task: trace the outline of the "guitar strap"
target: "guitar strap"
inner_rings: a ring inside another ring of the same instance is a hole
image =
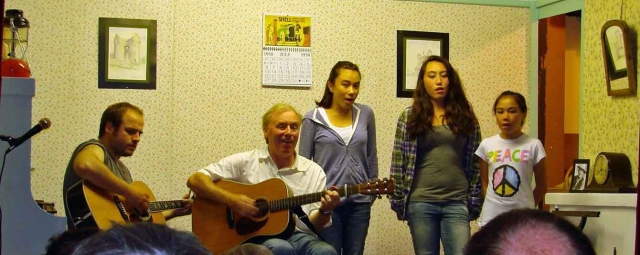
[[[314,226],[310,221],[308,215],[302,210],[301,206],[297,206],[292,209],[292,210],[305,225],[307,225],[308,228],[320,238],[322,239],[319,234],[316,230]]]

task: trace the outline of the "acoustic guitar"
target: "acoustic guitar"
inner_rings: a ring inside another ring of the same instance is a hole
[[[77,183],[69,189],[65,203],[66,209],[70,212],[74,225],[78,228],[98,228],[104,230],[111,228],[115,224],[123,225],[133,222],[148,221],[159,224],[166,224],[162,211],[186,207],[186,203],[182,200],[156,201],[155,197],[149,187],[142,182],[136,181],[131,184],[133,188],[149,196],[149,212],[145,215],[138,215],[127,205],[125,197],[109,192],[94,185],[87,181],[83,181]]]
[[[290,192],[283,180],[274,178],[255,184],[245,184],[227,180],[216,181],[215,185],[229,192],[243,194],[256,200],[256,205],[259,209],[259,215],[251,218],[237,216],[228,206],[208,200],[195,197],[192,210],[192,231],[213,254],[220,254],[242,243],[259,238],[272,237],[276,236],[285,238],[293,232],[294,223],[289,210],[297,206],[321,201],[325,193],[321,192],[290,197]],[[340,187],[337,191],[342,196],[348,196],[354,194],[376,195],[393,193],[393,180],[382,179],[356,185]]]

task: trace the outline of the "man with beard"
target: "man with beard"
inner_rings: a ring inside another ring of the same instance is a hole
[[[136,214],[145,216],[149,208],[149,195],[131,185],[133,181],[128,168],[120,161],[121,157],[127,157],[132,156],[140,141],[144,126],[143,111],[138,107],[126,102],[121,102],[109,106],[102,114],[98,139],[91,139],[78,145],[73,153],[66,170],[64,179],[63,192],[68,229],[77,229],[73,221],[82,219],[72,219],[69,208],[67,197],[69,189],[83,180],[89,182],[98,188],[124,197],[125,201]],[[191,212],[190,200],[184,200],[188,205],[182,208],[162,212],[166,220],[179,216],[185,215]]]

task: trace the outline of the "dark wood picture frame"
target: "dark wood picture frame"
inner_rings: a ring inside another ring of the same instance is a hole
[[[431,55],[438,55],[448,59],[449,57],[449,33],[444,33],[397,30],[397,91],[396,96],[400,98],[412,98],[418,78],[419,69],[426,58]]]
[[[570,192],[579,192],[584,190],[588,186],[590,170],[590,159],[574,159],[573,166],[573,172],[571,176],[571,181],[569,189]]]
[[[636,51],[635,36],[633,32],[623,20],[609,20],[603,26],[601,30],[601,40],[604,64],[605,76],[608,96],[620,96],[635,95],[637,90],[636,79]],[[628,77],[628,81],[623,88],[612,88],[611,81],[623,78]]]
[[[98,87],[108,89],[156,89],[156,66],[157,24],[156,20],[105,18],[99,18],[98,42]]]

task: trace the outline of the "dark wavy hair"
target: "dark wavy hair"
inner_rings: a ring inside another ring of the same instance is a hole
[[[444,100],[445,108],[445,113],[443,121],[446,121],[448,128],[455,134],[470,135],[475,132],[475,126],[478,125],[478,121],[474,113],[473,109],[466,96],[457,72],[447,60],[443,57],[432,55],[422,64],[418,77],[416,88],[413,94],[413,102],[409,116],[407,129],[410,137],[417,137],[428,132],[432,129],[432,120],[434,117],[434,107],[430,97],[427,92],[425,87],[424,78],[427,64],[434,61],[442,63],[446,69],[449,81],[449,88]]]
[[[355,64],[351,62],[347,61],[340,61],[335,64],[331,70],[330,75],[325,86],[325,90],[322,99],[319,101],[314,101],[318,107],[330,108],[332,104],[333,95],[333,91],[332,93],[329,88],[329,83],[334,83],[336,79],[339,75],[339,71],[342,69],[352,70],[358,72],[359,76],[360,74],[359,67]]]

